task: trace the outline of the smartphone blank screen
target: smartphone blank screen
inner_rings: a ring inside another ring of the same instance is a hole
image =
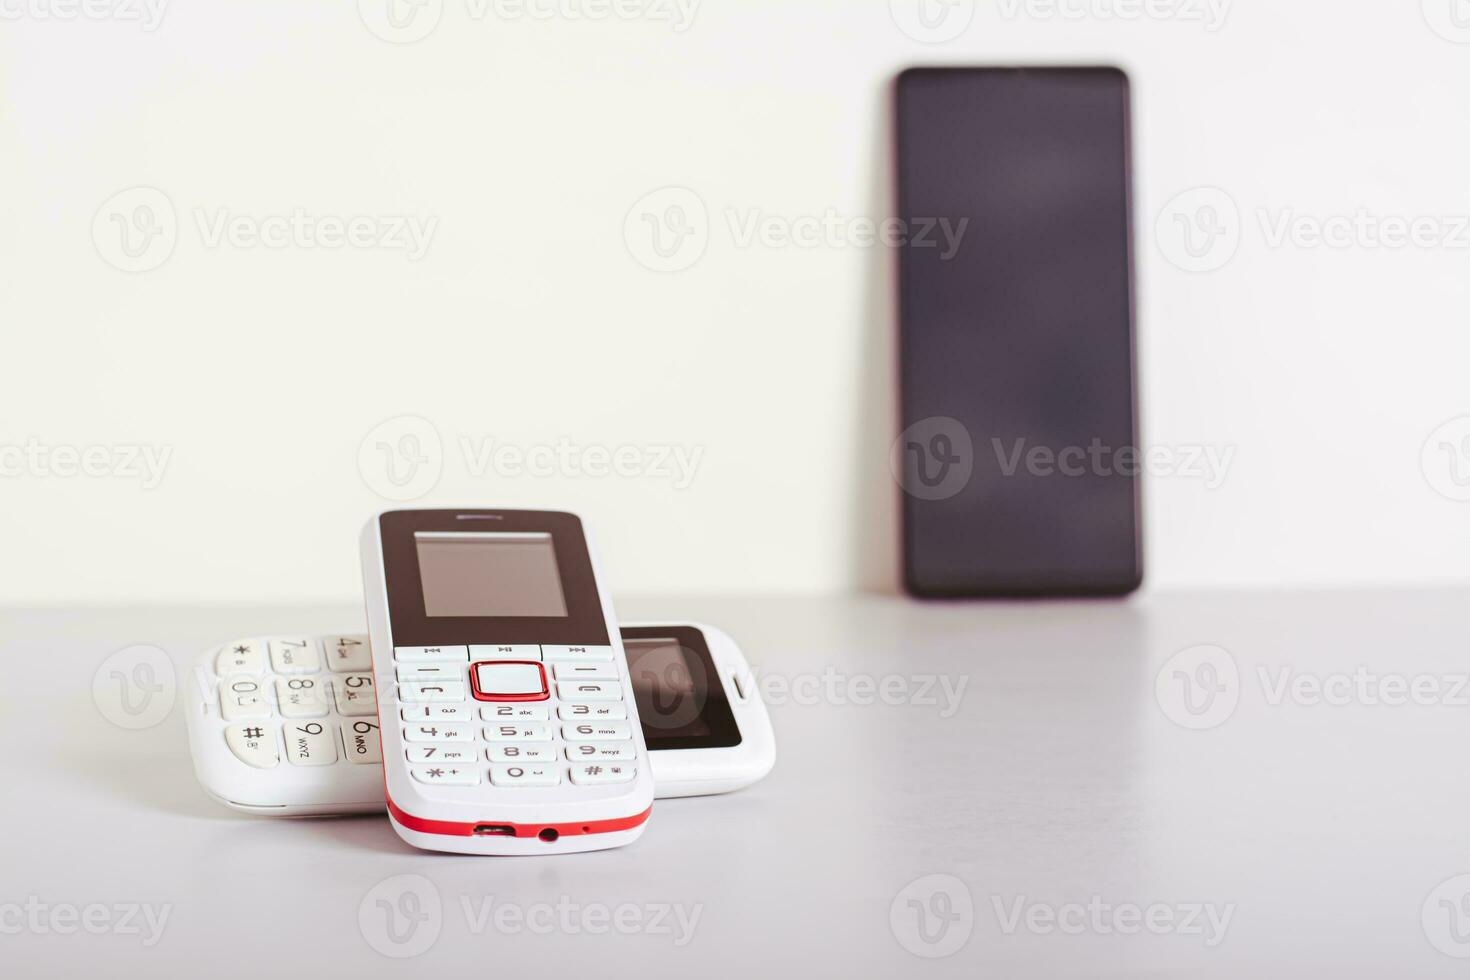
[[[893,462],[903,484],[905,573],[909,591],[922,595],[1118,593],[1133,589],[1141,578],[1134,380],[1128,81],[1120,70],[1101,69],[917,69],[904,72],[897,85],[898,210],[908,234],[900,249],[900,377],[903,432]]]

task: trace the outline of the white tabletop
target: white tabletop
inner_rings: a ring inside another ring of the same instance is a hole
[[[134,644],[157,644],[181,666],[203,648],[239,635],[360,629],[350,608],[11,610],[0,617],[0,654],[11,672],[0,698],[10,788],[0,812],[0,967],[7,976],[369,977],[390,975],[532,977],[752,977],[1464,976],[1470,940],[1470,872],[1470,790],[1462,755],[1470,728],[1469,593],[1361,593],[1148,596],[1122,603],[927,604],[893,598],[620,600],[624,619],[695,618],[726,627],[759,670],[781,749],[775,772],[761,784],[732,796],[659,802],[646,835],[628,849],[551,858],[493,859],[436,855],[407,848],[380,818],[285,821],[238,815],[208,800],[194,782],[179,707],[151,729],[123,731],[93,707],[93,675],[109,653]],[[418,953],[401,963],[379,951]]]

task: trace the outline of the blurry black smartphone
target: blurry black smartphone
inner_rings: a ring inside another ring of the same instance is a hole
[[[1129,84],[1122,70],[1103,68],[917,68],[901,73],[896,88],[898,213],[906,234],[900,246],[900,376],[902,429],[892,462],[902,484],[905,584],[920,597],[1121,594],[1141,583],[1139,456],[1136,419]]]

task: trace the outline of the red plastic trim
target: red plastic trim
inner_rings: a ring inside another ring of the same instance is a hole
[[[518,824],[487,819],[470,823],[422,819],[409,814],[399,808],[390,797],[387,801],[387,807],[394,820],[402,826],[415,832],[451,836],[474,836],[475,827],[490,824],[514,828],[515,839],[536,838],[544,830],[553,829],[559,837],[618,832],[632,829],[644,823],[651,814],[652,806],[631,817],[561,824]]]
[[[542,701],[549,699],[549,686],[545,666],[539,662],[502,660],[498,661],[476,661],[470,665],[471,687],[476,700],[514,702]],[[542,690],[538,693],[526,694],[504,694],[481,691],[478,686],[478,666],[493,664],[530,665],[536,667],[540,674]]]

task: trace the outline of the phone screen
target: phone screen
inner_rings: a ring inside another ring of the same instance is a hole
[[[1141,576],[1137,440],[1135,418],[1128,80],[1116,68],[1091,69],[913,69],[900,76],[897,88],[897,153],[899,213],[908,234],[900,250],[900,377],[903,432],[894,446],[893,466],[903,486],[905,574],[909,591],[922,595],[1115,593],[1136,588]]]

